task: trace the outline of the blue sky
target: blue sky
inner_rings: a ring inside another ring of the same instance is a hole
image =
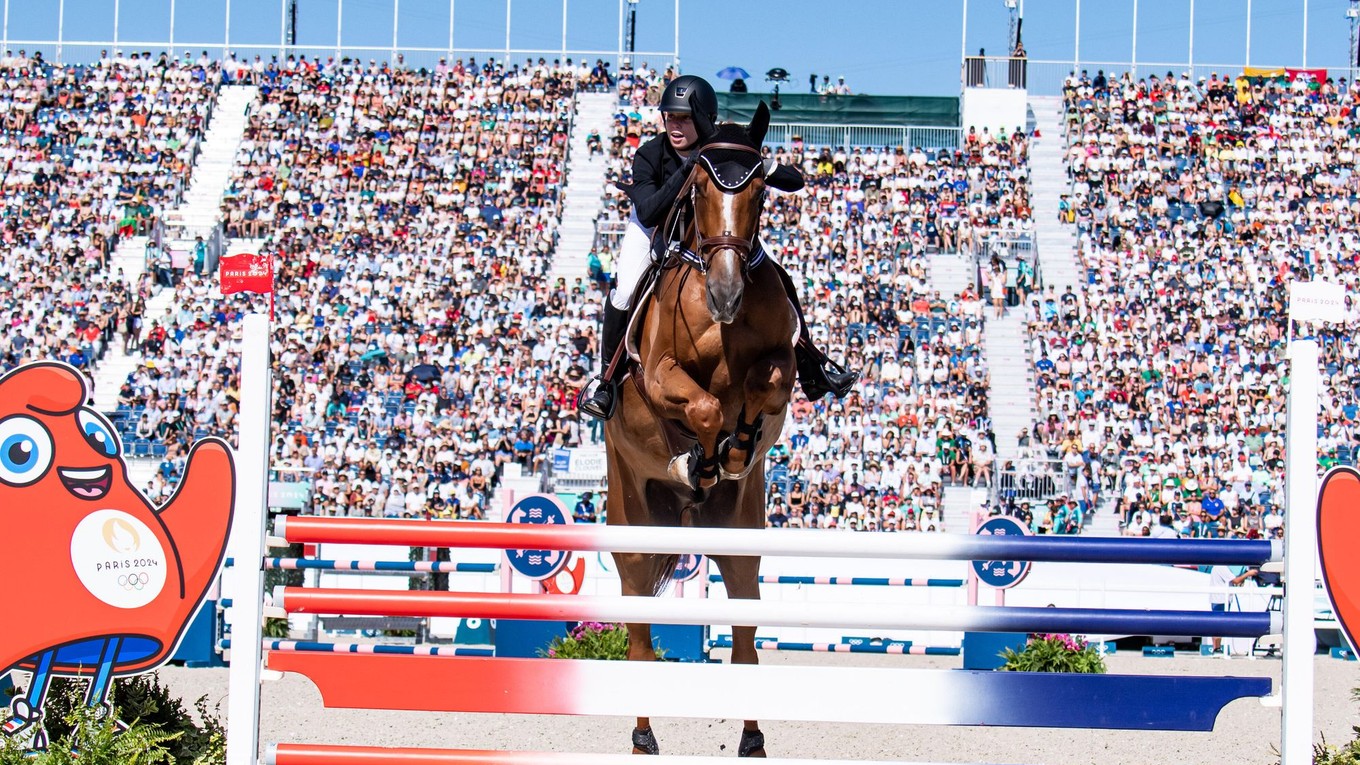
[[[767,88],[758,74],[778,65],[793,73],[795,90],[806,90],[808,74],[843,76],[855,91],[879,94],[948,95],[957,94],[963,0],[862,0],[850,4],[821,0],[639,0],[637,50],[669,51],[674,47],[676,6],[679,2],[680,52],[683,70],[708,76],[728,65],[741,66],[757,76],[752,89]],[[222,43],[229,4],[232,48],[245,49],[247,43],[276,46],[280,36],[280,0],[65,0],[63,40],[111,40],[116,5],[120,43],[152,48],[170,36],[170,9],[174,4],[176,44]],[[401,46],[445,48],[448,42],[450,0],[300,0],[299,43],[323,53],[335,47],[337,21],[342,21],[344,46],[379,59],[392,43],[395,5]],[[1246,61],[1247,6],[1251,7],[1251,63],[1259,65],[1300,65],[1303,59],[1304,0],[1195,0],[1194,61],[1236,66]],[[1127,62],[1132,57],[1133,0],[1028,0],[1024,25],[1026,46],[1032,59],[1071,60],[1074,54],[1074,15],[1080,2],[1082,61]],[[1189,0],[1138,0],[1138,61],[1182,65],[1189,59]],[[1346,65],[1349,45],[1348,0],[1308,0],[1308,64],[1335,68]],[[619,37],[619,0],[566,0],[567,45],[576,50],[617,50]],[[563,0],[510,0],[510,47],[558,51],[562,47]],[[506,0],[455,0],[453,41],[458,49],[502,49],[506,43]],[[995,56],[1005,49],[1009,16],[1002,0],[968,0],[968,52],[983,48]],[[55,40],[59,14],[56,0],[8,0],[9,40]],[[66,57],[80,58],[81,48],[67,44]],[[423,64],[423,56],[413,55],[407,60]]]

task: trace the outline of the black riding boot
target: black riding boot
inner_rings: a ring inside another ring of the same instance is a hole
[[[815,346],[810,336],[796,288],[788,272],[778,263],[771,260],[798,315],[800,333],[798,342],[795,347],[795,354],[799,380],[805,394],[810,401],[816,401],[830,393],[843,399],[852,389],[858,378],[858,372],[847,370],[829,358]]]
[[[578,411],[601,420],[608,420],[613,416],[617,402],[617,382],[625,365],[621,362],[614,365],[613,374],[609,375],[610,365],[618,351],[626,329],[628,312],[614,307],[611,302],[606,301],[601,340],[601,370],[594,393],[586,398],[586,393],[589,388],[583,389],[576,402]]]

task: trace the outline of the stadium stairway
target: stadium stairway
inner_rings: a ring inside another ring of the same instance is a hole
[[[593,130],[598,131],[607,149],[617,96],[607,93],[578,93],[576,97],[576,113],[569,141],[570,149],[563,200],[563,217],[557,249],[550,270],[551,278],[563,277],[569,280],[586,277],[588,257],[595,241],[595,221],[603,206],[602,197],[607,164],[604,153],[591,156],[586,138]]]
[[[946,301],[961,293],[967,285],[973,284],[976,289],[977,273],[976,266],[972,259],[940,251],[935,247],[935,252],[929,253],[928,264],[930,284],[937,290]]]
[[[1029,100],[1035,119],[1035,126],[1042,135],[1031,143],[1030,160],[1036,235],[1042,281],[1046,289],[1051,286],[1057,294],[1062,294],[1068,286],[1075,287],[1085,282],[1076,255],[1077,241],[1075,227],[1058,223],[1058,207],[1061,195],[1068,193],[1070,186],[1063,160],[1064,142],[1060,120],[1062,100],[1058,97],[1030,96]]]
[[[985,325],[984,344],[990,377],[989,398],[989,412],[995,437],[998,467],[1015,457],[1018,451],[1018,434],[1021,429],[1031,427],[1035,419],[1033,367],[1029,360],[1026,333],[1022,322],[1023,310],[1011,307],[1003,318],[991,316],[991,309],[987,307],[988,318]]]
[[[118,392],[122,384],[141,361],[140,353],[127,354],[123,352],[123,337],[121,328],[105,356],[93,371],[95,410],[108,414],[116,409]],[[115,273],[121,268],[125,281],[131,286],[137,285],[146,273],[145,254],[148,238],[143,236],[122,238],[112,257],[111,265]],[[153,319],[164,315],[173,298],[173,290],[156,288],[155,292],[146,304],[144,331],[148,329]]]
[[[231,180],[234,161],[249,119],[249,113],[258,95],[258,87],[242,85],[227,85],[220,88],[214,110],[196,161],[189,186],[179,206],[167,212],[164,219],[168,227],[179,230],[173,234],[175,238],[192,241],[196,235],[207,235],[221,219],[221,199]]]

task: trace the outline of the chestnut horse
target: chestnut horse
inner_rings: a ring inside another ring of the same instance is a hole
[[[759,150],[769,121],[763,103],[749,127],[723,123],[703,146],[666,226],[660,230],[681,232],[684,254],[678,265],[660,271],[628,337],[632,381],[620,385],[620,406],[605,428],[609,479],[608,524],[633,526],[684,526],[755,529],[766,527],[764,460],[780,437],[795,378],[794,344],[799,322],[774,266],[764,258],[757,237],[766,184]],[[614,553],[624,596],[659,595],[672,577],[678,555]],[[758,599],[759,557],[714,556],[730,599]],[[650,624],[628,624],[629,660],[656,661]],[[733,626],[733,663],[758,664],[754,626]],[[747,720],[740,740],[739,756],[765,757],[763,737],[755,720]],[[634,754],[653,754],[659,751],[648,718],[642,717],[633,733]]]

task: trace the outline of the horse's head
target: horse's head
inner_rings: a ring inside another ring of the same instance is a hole
[[[691,187],[695,228],[694,252],[706,265],[706,291],[707,305],[714,322],[726,324],[733,321],[742,302],[745,272],[752,264],[766,184],[760,149],[769,123],[769,111],[762,102],[750,126],[721,123],[700,151]]]

